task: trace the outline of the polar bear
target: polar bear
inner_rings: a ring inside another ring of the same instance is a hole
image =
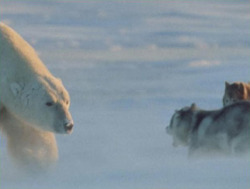
[[[0,128],[7,140],[8,151],[18,165],[25,168],[29,166],[35,169],[45,168],[50,166],[57,160],[58,156],[57,147],[54,133],[68,134],[72,132],[73,126],[73,120],[69,110],[70,102],[70,98],[60,79],[54,77],[45,66],[39,58],[35,51],[23,38],[7,25],[0,23],[0,113]]]

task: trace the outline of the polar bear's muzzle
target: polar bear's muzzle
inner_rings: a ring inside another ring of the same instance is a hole
[[[73,125],[74,125],[73,121],[69,121],[65,123],[64,126],[65,131],[67,134],[71,134],[73,129]]]

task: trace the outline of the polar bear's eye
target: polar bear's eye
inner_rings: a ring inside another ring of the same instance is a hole
[[[53,104],[53,102],[47,102],[46,105],[48,106],[52,106]]]

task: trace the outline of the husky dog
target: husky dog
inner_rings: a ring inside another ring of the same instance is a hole
[[[245,101],[241,101],[230,105],[223,108],[219,110],[208,111],[199,109],[194,103],[189,107],[182,108],[181,110],[175,112],[171,119],[170,125],[165,129],[167,129],[167,133],[173,136],[173,146],[183,145],[189,147],[189,155],[202,155],[206,154],[231,155],[235,155],[247,153],[250,151],[250,102]]]
[[[229,105],[238,101],[243,100],[250,100],[250,83],[239,82],[235,82],[231,84],[230,84],[227,82],[225,82],[225,90],[223,98],[223,104],[224,106]]]

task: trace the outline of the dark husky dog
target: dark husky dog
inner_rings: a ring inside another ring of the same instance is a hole
[[[245,101],[241,101],[230,105],[223,108],[219,110],[210,111],[200,110],[194,103],[189,107],[182,108],[181,110],[175,112],[171,119],[170,125],[167,128],[167,133],[173,136],[173,146],[184,145],[189,147],[189,155],[196,154],[210,153],[223,154],[231,154],[235,155],[243,153],[246,153],[250,151],[250,102]]]

